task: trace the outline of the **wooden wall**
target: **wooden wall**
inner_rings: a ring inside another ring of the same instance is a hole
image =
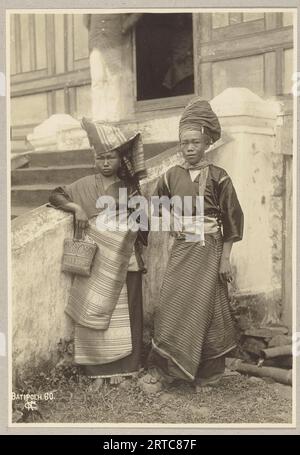
[[[82,14],[10,14],[11,38],[11,122],[16,135],[23,136],[39,123],[54,113],[69,113],[74,116],[91,115],[90,74],[88,52],[88,33],[83,24]],[[210,100],[228,87],[237,86],[246,87],[263,97],[291,94],[293,63],[293,38],[292,13],[193,13],[193,22],[195,81],[195,92]],[[188,102],[185,96],[154,100],[135,102],[133,116],[150,115],[165,110],[164,116],[171,112],[169,108],[182,108]],[[133,64],[131,78],[128,82],[128,94],[134,97],[135,71]],[[134,37],[126,48],[126,52],[135,53]]]
[[[194,42],[196,57],[196,82],[195,91],[208,99],[213,98],[226,88],[233,86],[244,86],[263,97],[274,96],[291,93],[292,86],[293,36],[292,13],[210,13],[210,14],[194,14]]]
[[[90,81],[88,39],[88,33],[82,22],[82,14],[10,14],[10,25],[11,49],[10,56],[11,80],[11,122],[13,127],[23,129],[37,124],[54,113],[69,113],[76,116],[90,113]]]

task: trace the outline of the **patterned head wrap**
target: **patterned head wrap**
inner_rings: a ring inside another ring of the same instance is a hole
[[[144,153],[141,133],[137,132],[128,139],[121,130],[117,127],[107,123],[103,123],[89,120],[83,116],[81,123],[82,128],[86,131],[90,145],[94,149],[97,154],[105,153],[113,150],[119,153],[121,166],[118,173],[120,178],[125,182],[129,193],[129,198],[142,194],[140,180],[146,177],[147,175],[144,157]],[[138,230],[138,237],[145,246],[147,244],[148,231],[142,231]]]
[[[129,178],[138,178],[138,180],[146,177],[146,170],[143,146],[141,135],[139,131],[129,138],[128,139],[118,127],[106,123],[96,122],[83,117],[81,123],[82,128],[86,131],[90,144],[95,150],[97,154],[108,152],[114,150],[118,152],[121,159],[122,166],[126,169]]]
[[[180,120],[179,127],[179,136],[184,131],[192,131],[190,130],[200,131],[204,134],[206,134],[212,139],[212,143],[217,141],[221,135],[221,129],[219,121],[216,115],[213,111],[208,101],[202,99],[198,97],[191,100],[184,110]]]

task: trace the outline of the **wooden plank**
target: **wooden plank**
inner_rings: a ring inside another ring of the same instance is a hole
[[[38,124],[48,117],[47,102],[47,95],[44,93],[30,96],[26,96],[19,98],[11,98],[11,125],[17,125]]]
[[[277,49],[276,50],[276,94],[279,95],[283,94],[283,49],[281,48]]]
[[[197,13],[200,17],[200,21],[201,25],[199,32],[200,32],[200,40],[203,42],[208,42],[211,40],[212,32],[212,14],[210,13],[200,13],[202,14]]]
[[[244,22],[217,29],[212,29],[212,39],[215,40],[232,39],[235,37],[243,35],[249,35],[257,33],[264,31],[265,26],[263,21],[265,20],[261,19],[256,21],[244,23]]]
[[[229,24],[231,25],[241,23],[243,19],[242,13],[229,13]]]
[[[48,92],[47,93],[47,103],[48,117],[56,113],[56,106],[55,102],[56,102],[55,98],[55,94],[54,91],[50,91]]]
[[[201,94],[201,75],[200,64],[201,56],[200,52],[201,46],[200,47],[201,41],[201,18],[200,14],[196,14],[194,13],[192,18],[193,22],[192,31],[193,29],[193,39],[194,73],[194,90],[195,94]]]
[[[55,73],[55,49],[53,45],[53,41],[55,32],[54,21],[54,15],[52,14],[47,14],[46,17],[46,35],[47,57],[47,66],[48,74],[50,75],[54,75]]]
[[[294,64],[293,53],[293,49],[285,49],[283,53],[283,93],[287,94],[291,94],[292,92],[293,81],[292,79]]]
[[[213,96],[213,89],[212,84],[213,80],[212,73],[212,63],[203,63],[200,65],[201,77],[201,94],[204,98],[210,100]]]
[[[68,15],[66,14],[63,15],[64,21],[64,64],[65,70],[67,73],[68,69]]]
[[[65,112],[68,114],[70,114],[71,111],[70,106],[70,91],[71,89],[67,86],[65,86],[64,89],[64,98]]]
[[[133,88],[134,100],[136,103],[137,99],[137,59],[136,40],[136,28],[134,28],[132,34],[132,48],[133,56],[132,60],[133,82]]]
[[[35,71],[36,69],[36,56],[35,37],[35,25],[34,16],[35,15],[31,14],[29,16],[29,30],[30,58],[30,66],[32,71]]]
[[[30,72],[17,74],[11,76],[11,85],[23,83],[27,81],[31,81],[39,79],[44,77],[47,76],[47,69],[42,69],[44,70],[38,70]]]
[[[54,18],[55,34],[54,33],[55,44],[54,49],[55,47],[55,73],[57,74],[64,73],[66,69],[65,68],[65,57],[64,34],[64,16],[61,14],[55,14]]]
[[[12,85],[11,90],[11,96],[19,96],[26,95],[32,93],[39,93],[50,90],[62,88],[66,85],[71,86],[76,86],[88,84],[90,83],[90,73],[89,68],[81,71],[65,73],[60,75],[55,75],[51,77],[47,76],[43,78],[39,78],[35,80],[21,81]]]
[[[282,25],[285,26],[293,26],[293,21],[294,13],[288,12],[284,12],[282,15]]]
[[[20,14],[21,37],[21,52],[22,68],[22,72],[27,72],[32,70],[35,69],[31,67],[30,54],[30,45],[29,24],[29,14]]]
[[[55,112],[58,113],[65,113],[66,111],[65,100],[64,95],[64,91],[63,89],[59,89],[54,92],[55,94]]]
[[[250,12],[251,13],[243,13],[243,22],[252,21],[254,21],[260,19],[264,19],[264,13],[262,12],[258,12],[254,13]]]
[[[245,87],[261,96],[264,95],[264,60],[263,55],[254,56],[235,59],[224,61],[215,62],[212,64],[213,80],[213,96],[217,95],[228,87]]]
[[[72,14],[73,21],[74,39],[74,61],[89,58],[88,39],[88,31],[83,23],[83,14]]]
[[[20,18],[20,14],[16,14],[12,16],[16,17],[15,18],[15,30],[16,46],[15,51],[16,49],[16,73],[18,74],[22,72],[22,68],[21,51],[21,34]]]
[[[229,25],[229,13],[221,12],[223,13],[212,13],[212,28],[214,29],[227,26]]]
[[[15,15],[11,14],[9,18],[10,20],[10,73],[11,75],[16,74],[17,70],[16,59],[16,39],[15,20]]]
[[[194,94],[190,95],[186,95],[166,98],[157,99],[153,100],[137,101],[135,104],[135,110],[138,112],[156,110],[160,110],[177,108],[186,106],[187,103],[193,98]]]
[[[288,326],[291,332],[292,326],[292,298],[293,294],[292,290],[293,280],[293,205],[293,163],[292,156],[284,155],[284,170],[285,188],[284,205],[283,228],[283,264],[282,287],[282,295],[283,311],[282,318],[284,323]]]
[[[77,93],[76,87],[70,87],[68,91],[69,100],[68,105],[68,113],[73,116],[77,118],[78,115],[77,110]]]
[[[47,58],[46,35],[46,14],[34,14],[35,24],[35,34],[36,56],[36,68],[38,70],[47,68]]]
[[[244,36],[240,36],[238,40],[236,37],[229,38],[225,40],[215,41],[208,43],[201,43],[201,59],[215,57],[217,61],[219,55],[224,55],[229,57],[232,54],[240,52],[240,53],[249,51],[253,52],[256,48],[257,53],[265,52],[265,48],[269,51],[275,50],[277,47],[293,46],[293,32],[291,27],[281,28],[282,29],[264,31],[252,35]]]
[[[76,116],[80,118],[83,116],[87,116],[88,117],[92,115],[91,110],[91,91],[89,86],[80,86],[75,89],[76,91]]]
[[[272,96],[276,95],[276,56],[275,52],[269,52],[264,54],[264,90],[265,96]]]
[[[275,29],[277,26],[278,17],[278,13],[272,12],[270,12],[265,14],[265,28],[268,29]]]
[[[283,27],[283,14],[281,13],[277,13],[277,28]]]
[[[85,69],[90,67],[89,60],[90,59],[83,59],[75,61],[74,60],[73,66],[74,64],[74,70],[80,70]]]
[[[73,22],[72,15],[67,15],[66,32],[66,36],[67,44],[66,48],[67,56],[67,71],[73,71],[74,69],[74,59],[73,38]]]

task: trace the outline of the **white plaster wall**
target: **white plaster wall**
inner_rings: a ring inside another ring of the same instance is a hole
[[[14,368],[34,367],[41,361],[50,359],[57,351],[57,344],[60,338],[64,338],[70,335],[72,330],[71,322],[64,312],[71,283],[71,276],[60,271],[63,242],[64,238],[72,236],[72,216],[54,209],[43,206],[31,212],[18,218],[12,222],[12,251],[11,255],[12,267],[12,355]]]

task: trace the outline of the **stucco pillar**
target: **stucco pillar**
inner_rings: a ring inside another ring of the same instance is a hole
[[[124,17],[129,15],[113,14],[92,14],[88,19],[87,24],[89,31],[89,39],[92,103],[92,114],[94,120],[113,122],[117,122],[127,117],[133,109],[132,103],[134,98],[133,89],[133,72],[132,55],[131,36],[129,31],[124,32]]]

